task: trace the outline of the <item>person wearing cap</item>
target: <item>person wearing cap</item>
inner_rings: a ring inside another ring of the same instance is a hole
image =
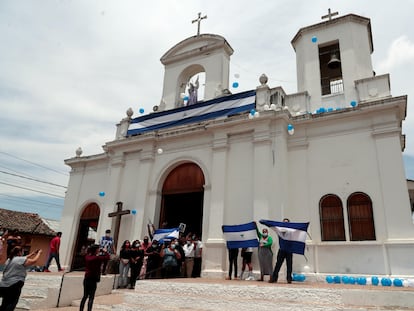
[[[111,255],[115,254],[114,246],[114,242],[112,237],[111,236],[111,231],[112,230],[108,229],[105,231],[105,235],[101,237],[99,245],[100,245],[100,249],[105,251],[106,252],[111,256]],[[107,266],[109,259],[104,261],[103,260],[102,269],[102,274],[104,275],[106,274]]]
[[[89,297],[88,303],[87,310],[92,311],[92,308],[96,290],[97,288],[97,283],[100,282],[101,270],[101,266],[104,261],[109,259],[109,254],[104,250],[99,253],[100,245],[94,244],[89,247],[86,254],[85,259],[85,274],[84,278],[83,285],[84,290],[80,305],[80,311],[83,311],[86,301]]]

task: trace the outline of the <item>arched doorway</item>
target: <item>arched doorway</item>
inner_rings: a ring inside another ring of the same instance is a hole
[[[173,169],[167,177],[163,185],[162,192],[162,198],[160,218],[160,227],[165,227],[172,228],[177,227],[183,222],[186,226],[185,233],[191,232],[201,236],[202,232],[203,206],[204,192],[204,175],[199,166],[194,163],[184,163]]]
[[[78,230],[72,261],[71,270],[84,270],[84,258],[85,252],[88,246],[98,242],[96,235],[98,223],[99,222],[100,210],[99,206],[95,203],[91,203],[85,207],[81,215]]]

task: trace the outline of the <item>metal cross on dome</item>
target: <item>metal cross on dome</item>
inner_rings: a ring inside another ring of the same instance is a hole
[[[207,15],[206,15],[203,17],[201,17],[201,12],[198,13],[198,18],[197,18],[191,22],[193,23],[197,22],[198,24],[197,36],[201,35],[200,34],[200,26],[201,20],[206,19],[207,17]]]
[[[338,15],[339,13],[337,12],[331,13],[331,9],[329,7],[328,12],[328,14],[321,17],[321,19],[325,19],[328,18],[328,20],[332,20],[332,17]]]

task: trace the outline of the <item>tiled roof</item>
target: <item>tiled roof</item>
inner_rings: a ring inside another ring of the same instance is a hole
[[[17,231],[21,233],[35,234],[53,236],[57,233],[49,227],[42,219],[38,214],[32,213],[28,213],[3,209],[0,208],[0,227],[7,229],[10,231]]]

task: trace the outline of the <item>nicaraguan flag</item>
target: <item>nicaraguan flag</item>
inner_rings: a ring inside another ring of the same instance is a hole
[[[168,229],[156,229],[153,235],[153,240],[157,240],[159,243],[163,243],[165,239],[166,240],[171,240],[179,237],[179,228],[172,228]]]
[[[309,222],[305,223],[281,222],[274,221],[268,220],[259,220],[260,223],[267,226],[273,230],[278,234],[279,238],[279,247],[283,250],[288,252],[300,254],[304,255],[305,244]]]
[[[256,223],[254,222],[238,225],[223,225],[222,228],[227,245],[227,249],[237,248],[254,247],[258,247],[259,244],[257,236],[256,227]]]
[[[256,91],[253,90],[221,97],[192,105],[159,112],[153,113],[132,119],[127,132],[127,136],[141,134],[150,131],[159,130],[175,126],[179,126],[232,115],[249,111],[255,107],[255,99]]]

